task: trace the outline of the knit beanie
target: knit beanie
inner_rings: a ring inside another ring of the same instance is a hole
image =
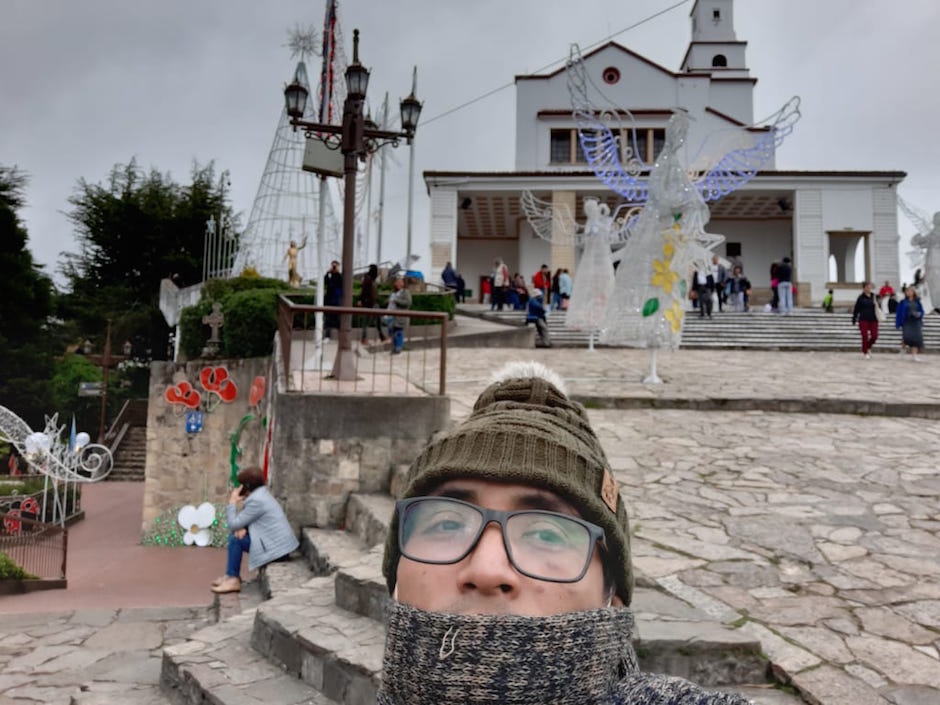
[[[468,418],[454,429],[435,437],[413,463],[408,472],[403,498],[428,495],[444,482],[456,479],[474,479],[528,485],[550,491],[567,500],[579,511],[582,518],[603,528],[606,536],[605,568],[624,604],[630,605],[633,583],[627,513],[603,450],[582,406],[566,397],[562,380],[556,373],[536,362],[516,362],[508,365],[494,376],[495,381],[482,392]],[[396,512],[387,535],[383,568],[390,593],[394,590],[400,551],[398,540],[398,517]]]

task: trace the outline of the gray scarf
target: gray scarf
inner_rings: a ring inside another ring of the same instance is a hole
[[[606,608],[544,617],[455,615],[424,612],[392,600],[387,610],[387,635],[382,684],[378,698],[379,705],[438,705],[450,703],[517,705],[543,703],[582,705],[622,702],[617,682],[638,670],[631,639],[634,623],[631,611],[624,608]]]

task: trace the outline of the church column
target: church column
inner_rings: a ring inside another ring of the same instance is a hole
[[[552,223],[552,238],[550,267],[553,274],[557,268],[567,268],[572,276],[575,270],[575,250],[574,245],[570,243],[570,235],[565,231],[563,222],[557,216]],[[572,191],[552,191],[552,205],[556,210],[561,206],[567,206],[573,218],[576,211],[576,193]]]
[[[440,279],[441,273],[448,260],[459,270],[457,259],[457,192],[455,186],[432,186],[430,197],[430,248],[431,260],[428,272],[428,281],[437,283]]]

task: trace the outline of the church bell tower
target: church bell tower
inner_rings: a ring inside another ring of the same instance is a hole
[[[734,0],[696,0],[691,11],[692,34],[690,43],[681,67],[682,73],[709,73],[715,78],[749,78],[749,71],[746,66],[745,55],[747,42],[736,40],[733,23]]]

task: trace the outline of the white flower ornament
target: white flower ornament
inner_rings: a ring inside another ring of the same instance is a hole
[[[209,530],[215,518],[215,508],[212,503],[204,502],[198,508],[192,505],[183,506],[178,512],[178,522],[185,530],[183,540],[186,545],[191,545],[195,544],[200,547],[208,546],[212,540]]]

